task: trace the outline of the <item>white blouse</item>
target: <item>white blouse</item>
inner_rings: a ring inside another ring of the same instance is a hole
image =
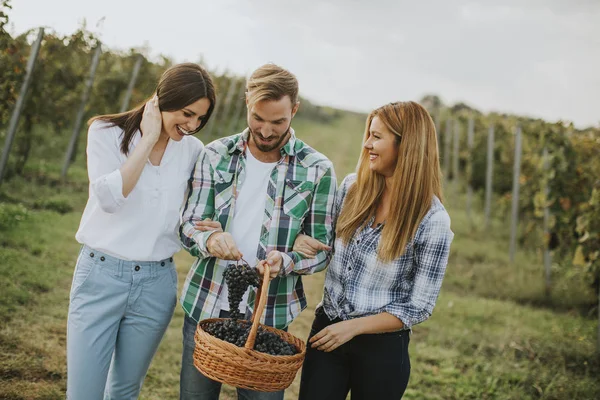
[[[84,211],[76,237],[77,241],[90,247],[122,259],[136,261],[158,261],[170,257],[180,249],[179,233],[180,215],[187,191],[187,184],[203,146],[201,140],[188,135],[178,142],[169,140],[159,167],[147,162],[135,187],[125,199],[122,193],[123,183],[120,168],[127,158],[119,149],[123,132],[121,128],[97,120],[89,127],[87,147],[87,157],[88,175],[90,181],[88,202]],[[138,129],[130,145],[130,154],[140,141],[141,135]]]

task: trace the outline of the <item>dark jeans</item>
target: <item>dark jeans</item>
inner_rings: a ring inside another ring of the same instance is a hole
[[[193,363],[193,354],[195,346],[194,336],[197,324],[193,319],[186,315],[184,320],[183,333],[183,344],[182,367],[180,377],[180,400],[218,400],[220,393],[222,384],[205,376],[197,370]],[[284,396],[284,391],[274,392],[261,392],[237,388],[238,398],[246,400],[283,400]],[[229,318],[229,313],[221,310],[220,318]]]
[[[350,390],[352,400],[373,400],[401,399],[407,386],[410,373],[410,363],[408,351],[409,340],[409,332],[405,330],[396,332],[377,334],[359,335],[331,352],[325,352],[311,348],[307,342],[307,352],[302,371],[299,400],[344,400]],[[317,333],[327,326],[341,321],[338,319],[331,321],[320,307],[316,312],[309,338]]]

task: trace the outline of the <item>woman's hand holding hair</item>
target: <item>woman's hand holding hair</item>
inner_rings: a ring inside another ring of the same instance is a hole
[[[162,119],[158,104],[158,97],[154,96],[151,100],[146,103],[140,125],[140,130],[142,133],[142,138],[127,158],[120,169],[122,180],[122,193],[124,197],[128,196],[134,188],[137,183],[154,147],[159,139],[162,128]]]
[[[156,95],[146,103],[140,125],[140,130],[142,133],[142,140],[146,140],[154,145],[159,139],[162,128],[162,117],[160,112],[158,96]]]

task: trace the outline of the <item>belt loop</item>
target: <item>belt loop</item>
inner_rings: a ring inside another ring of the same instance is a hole
[[[123,270],[125,261],[121,259],[119,259],[117,266],[117,276],[118,278],[122,278],[123,276]]]

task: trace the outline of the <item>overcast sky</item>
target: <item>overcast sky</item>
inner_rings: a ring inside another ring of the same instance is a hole
[[[162,1],[94,0],[12,0],[13,10],[9,12],[13,33],[20,33],[30,28],[44,25],[62,33],[72,33],[85,18],[89,30],[100,34],[102,41],[111,48],[120,49],[149,45],[152,55],[165,54],[177,61],[198,61],[202,55],[211,68],[225,69],[245,75],[266,62],[275,62],[295,73],[299,79],[301,94],[316,103],[366,112],[389,101],[418,100],[426,93],[436,93],[447,103],[462,101],[483,111],[510,112],[553,120],[571,120],[579,127],[600,126],[600,0],[527,0],[497,1],[437,0],[423,1],[363,0],[295,1],[269,0],[174,0]],[[106,21],[96,27],[102,16]]]

